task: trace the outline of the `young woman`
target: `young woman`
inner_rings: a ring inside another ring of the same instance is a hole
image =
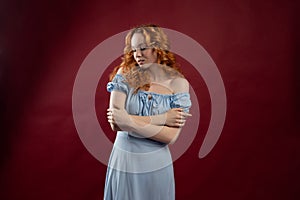
[[[107,86],[108,91],[111,92],[109,109],[108,110],[108,120],[113,130],[118,131],[110,159],[107,171],[104,195],[104,200],[154,200],[158,199],[167,200],[171,200],[175,199],[175,190],[172,160],[168,145],[175,142],[188,116],[191,116],[188,112],[191,105],[189,90],[189,83],[182,75],[178,67],[174,56],[169,50],[169,43],[167,37],[161,28],[155,25],[143,25],[133,29],[126,35],[123,61],[120,66],[116,67],[111,75],[111,81]]]

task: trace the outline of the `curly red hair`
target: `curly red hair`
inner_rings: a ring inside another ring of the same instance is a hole
[[[153,24],[143,25],[136,27],[129,31],[125,39],[125,43],[124,54],[122,58],[122,61],[120,65],[115,67],[109,78],[110,82],[113,79],[119,69],[122,68],[122,72],[125,76],[130,86],[134,87],[136,91],[140,89],[148,90],[150,85],[148,78],[145,79],[145,74],[140,70],[136,61],[135,61],[131,47],[131,40],[132,36],[136,33],[141,33],[145,38],[146,44],[154,49],[157,53],[158,60],[158,64],[163,67],[166,73],[170,74],[172,76],[176,76],[183,77],[182,73],[177,62],[174,54],[169,51],[170,47],[168,39],[166,35],[160,27],[156,25]]]

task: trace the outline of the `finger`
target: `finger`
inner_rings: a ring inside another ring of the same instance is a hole
[[[176,119],[181,119],[185,118],[185,115],[181,112],[180,112],[176,115]]]
[[[181,120],[180,122],[180,126],[183,127],[185,125],[186,121],[187,120]]]
[[[182,119],[178,119],[177,118],[176,123],[181,123],[179,124],[185,123],[186,120]]]
[[[176,119],[184,119],[185,120],[188,116],[189,118],[190,114],[181,113],[177,115],[176,114]]]
[[[108,116],[107,119],[109,120],[113,120],[115,119],[111,116]]]
[[[179,127],[183,127],[184,123],[177,123],[173,126]]]
[[[184,110],[181,108],[174,108],[171,110],[182,112]]]
[[[190,113],[182,112],[181,115],[185,117],[189,117],[192,116]]]
[[[108,121],[111,123],[115,123],[115,121],[113,117],[108,117]]]
[[[107,116],[112,116],[112,112],[107,112]]]

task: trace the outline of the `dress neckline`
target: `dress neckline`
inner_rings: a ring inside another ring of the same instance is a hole
[[[161,86],[165,88],[171,92],[172,93],[168,95],[171,95],[175,93],[174,90],[173,90],[169,87],[166,85],[162,83],[156,82],[151,82],[150,85],[156,84],[157,85]]]
[[[143,90],[139,90],[136,92],[140,93],[151,94],[161,96],[168,96],[166,97],[170,96],[183,95],[190,95],[189,92],[181,92],[169,94],[155,93],[157,92],[151,92]],[[121,74],[117,74],[114,76],[118,76],[120,77],[124,80],[125,79],[123,75]],[[156,82],[151,82],[154,83],[158,83]]]
[[[172,96],[183,95],[191,95],[187,92],[182,92],[171,94],[165,94],[153,92],[151,92],[143,90],[138,90],[138,93],[151,94],[151,95],[160,96],[168,97]]]

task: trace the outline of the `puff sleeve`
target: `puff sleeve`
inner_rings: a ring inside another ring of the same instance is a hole
[[[125,78],[121,75],[120,74],[116,74],[112,81],[110,82],[108,82],[107,87],[107,91],[110,92],[111,92],[115,90],[123,92],[126,94],[128,94],[129,91],[129,87],[127,83],[126,82]]]
[[[173,95],[171,99],[171,108],[183,108],[185,113],[186,112],[188,113],[190,108],[192,104],[190,98],[190,94],[188,93],[177,93]]]

